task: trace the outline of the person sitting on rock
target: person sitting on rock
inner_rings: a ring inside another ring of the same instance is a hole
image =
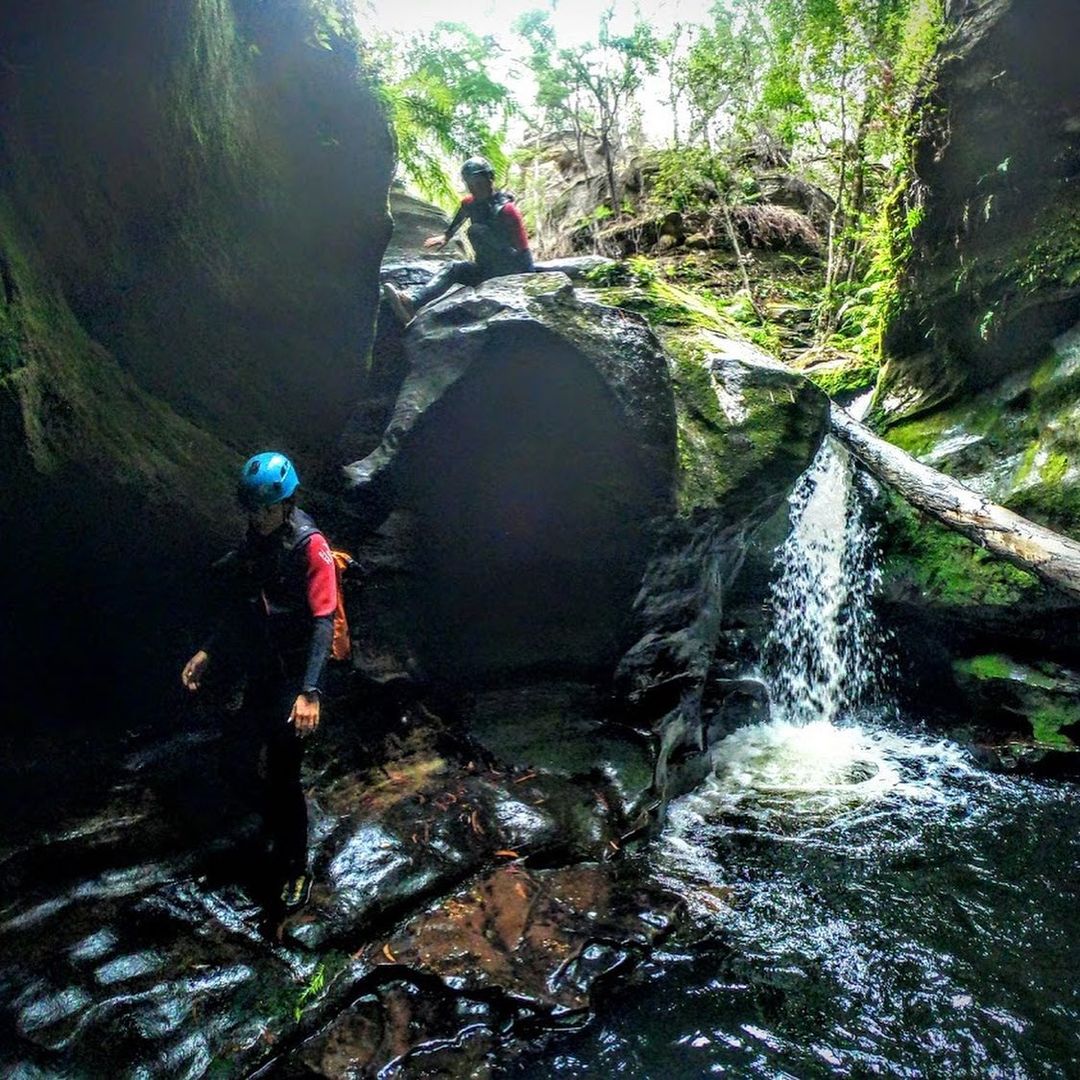
[[[248,516],[248,530],[242,546],[223,560],[231,571],[232,598],[214,635],[184,666],[180,680],[189,691],[198,692],[209,662],[219,651],[236,657],[246,676],[243,711],[265,748],[265,774],[263,778],[263,820],[280,886],[280,903],[285,910],[300,908],[308,899],[311,883],[307,868],[307,809],[300,778],[303,739],[319,727],[321,680],[331,647],[337,596],[336,568],[328,543],[313,521],[294,504],[299,480],[292,462],[280,452],[265,452],[251,457],[242,469],[236,496]]]
[[[403,324],[409,323],[418,309],[444,293],[455,284],[475,285],[492,277],[533,272],[533,261],[522,217],[510,194],[494,188],[494,167],[484,157],[471,157],[462,165],[461,176],[469,191],[445,232],[427,238],[423,245],[430,250],[440,250],[465,222],[469,222],[468,237],[475,253],[475,262],[460,260],[450,262],[413,295],[389,283],[383,285],[384,293],[394,312]]]

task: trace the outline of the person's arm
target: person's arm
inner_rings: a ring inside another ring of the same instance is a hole
[[[436,234],[427,238],[424,242],[424,247],[430,249],[437,249],[443,247],[451,238],[458,229],[463,225],[467,218],[467,209],[474,199],[471,195],[465,197],[461,202],[453,218],[443,234]]]
[[[315,730],[320,722],[320,694],[322,677],[332,644],[334,614],[337,606],[337,577],[332,554],[324,537],[320,534],[314,534],[305,546],[306,586],[308,606],[312,624],[307,660],[298,695],[289,717],[299,735],[303,736]]]
[[[187,662],[181,672],[181,684],[192,693],[198,692],[211,659],[223,646],[227,647],[234,643],[239,620],[238,607],[238,580],[240,576],[240,552],[233,550],[211,566],[212,575],[217,577],[220,589],[226,594],[223,603],[221,597],[218,598],[219,612],[215,625],[196,652]]]
[[[533,257],[530,248],[523,218],[516,205],[512,202],[506,202],[501,209],[500,214],[502,228],[510,246],[519,260],[521,272],[532,272],[534,268]]]

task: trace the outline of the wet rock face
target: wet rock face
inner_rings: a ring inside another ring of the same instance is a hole
[[[361,724],[339,712],[309,751],[311,854],[316,880],[308,908],[287,919],[267,917],[266,860],[242,789],[256,747],[232,728],[225,740],[208,730],[133,755],[102,806],[48,834],[9,845],[0,852],[9,893],[0,912],[0,1071],[7,1075],[248,1075],[264,1065],[284,1076],[368,1075],[399,1057],[416,1057],[418,1076],[434,1054],[456,1076],[508,1041],[587,1019],[603,982],[631,968],[676,922],[680,901],[623,870],[619,857],[630,841],[616,788],[583,755],[569,775],[511,762],[479,764],[473,747],[436,723],[388,735],[369,714]],[[364,768],[380,730],[387,738],[380,768]],[[522,719],[504,711],[500,728]]]
[[[670,509],[674,469],[674,408],[664,355],[642,321],[634,315],[580,301],[561,273],[499,279],[451,294],[424,310],[405,336],[409,369],[381,445],[346,471],[359,499],[393,506],[415,579],[403,600],[418,631],[412,644],[426,669],[445,676],[519,670],[540,665],[610,668],[624,643],[624,627],[650,544],[649,522]]]
[[[406,1074],[423,1075],[441,1055],[454,1075],[468,1075],[469,1066],[498,1044],[500,1032],[513,1031],[520,1037],[545,1029],[575,1026],[588,1014],[595,989],[632,965],[671,928],[679,903],[674,897],[627,885],[603,867],[591,866],[531,872],[514,865],[496,871],[415,918],[385,944],[368,951],[383,984],[356,1003],[302,1050],[298,1058],[319,1076],[368,1075],[396,1060],[404,1061]]]
[[[1043,358],[1052,339],[1080,319],[1080,289],[1075,279],[1080,256],[1080,235],[1076,228],[1080,169],[1080,83],[1073,46],[1080,33],[1080,8],[1070,0],[992,1],[987,3],[956,5],[957,31],[943,49],[947,57],[923,124],[916,160],[917,181],[909,201],[926,215],[913,237],[915,252],[903,310],[889,331],[886,409],[905,413],[992,383],[1008,372],[1029,368]]]

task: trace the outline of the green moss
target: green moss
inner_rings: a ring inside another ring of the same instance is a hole
[[[985,654],[954,661],[954,668],[958,673],[965,674],[980,680],[1011,680],[1026,687],[1041,690],[1054,690],[1060,686],[1059,681],[1042,671],[1015,661],[1003,654]]]
[[[9,308],[20,353],[27,361],[16,370],[0,374],[0,389],[6,389],[17,403],[22,426],[19,451],[26,453],[39,473],[50,473],[68,461],[92,462],[98,479],[137,486],[151,502],[175,502],[177,491],[200,503],[207,517],[220,517],[219,507],[230,501],[236,459],[215,439],[178,416],[165,404],[141,390],[106,351],[89,337],[55,287],[46,283],[40,270],[26,257],[22,229],[8,201],[0,196],[0,248],[7,256],[17,299]],[[186,478],[197,473],[202,477],[194,489]]]
[[[1040,478],[1044,483],[1057,485],[1062,480],[1068,468],[1068,457],[1064,454],[1059,452],[1050,454],[1040,469]]]
[[[1030,386],[1036,393],[1043,389],[1052,382],[1057,374],[1061,361],[1056,352],[1052,352],[1034,371],[1030,380]]]
[[[1023,484],[1033,471],[1039,448],[1037,443],[1031,443],[1024,451],[1021,461],[1014,478],[1015,484]]]
[[[812,367],[803,371],[805,376],[832,398],[869,389],[875,385],[880,367],[874,362],[861,360],[854,363],[836,367],[831,366],[818,369]]]
[[[1001,654],[986,654],[964,659],[956,660],[953,667],[959,672],[970,675],[978,679],[1006,679],[1010,677],[1013,669],[1011,661],[1005,656]]]
[[[602,290],[600,299],[605,303],[640,313],[656,331],[666,327],[694,327],[713,330],[723,334],[740,336],[737,324],[725,315],[715,303],[690,290],[669,282],[653,279],[635,285],[606,287]]]
[[[695,417],[709,424],[716,425],[724,423],[724,417],[718,402],[714,383],[706,365],[710,354],[705,342],[692,336],[663,331],[660,336],[671,366],[672,377],[678,402]]]
[[[943,435],[953,421],[949,412],[938,412],[926,416],[904,421],[890,428],[887,435],[889,441],[917,458],[927,455],[940,442]]]
[[[882,532],[882,546],[888,553],[884,568],[885,579],[901,592],[913,585],[929,602],[959,606],[984,605],[1010,606],[1041,594],[1044,588],[1036,577],[994,556],[958,534],[920,515],[896,496],[888,495],[888,506]]]
[[[718,495],[725,487],[723,462],[730,450],[725,437],[727,425],[718,401],[715,387],[706,366],[708,351],[703,342],[670,331],[660,334],[671,365],[677,408],[677,506],[683,514],[699,506],[714,505]]]
[[[1007,500],[1008,508],[1049,528],[1080,539],[1080,486],[1056,484],[1030,487]]]
[[[535,298],[540,297],[554,296],[567,287],[563,275],[544,273],[539,273],[530,276],[523,281],[522,289],[526,296]]]
[[[790,481],[810,462],[823,428],[825,401],[809,383],[781,370],[763,367],[742,381],[738,391],[738,406],[729,414],[721,403],[723,395],[709,367],[718,349],[713,334],[700,330],[692,332],[668,327],[659,332],[671,365],[676,400],[678,469],[677,507],[684,515],[698,508],[750,504],[791,472]],[[806,395],[820,401],[820,413]]]
[[[1075,745],[1070,738],[1060,732],[1062,727],[1076,725],[1080,720],[1080,708],[1052,701],[1032,714],[1030,720],[1035,741],[1042,744],[1060,749],[1075,750]]]
[[[1052,200],[1039,215],[1035,223],[1034,234],[1024,238],[1024,247],[1016,252],[1015,273],[1021,286],[1028,292],[1038,291],[1053,286],[1070,288],[1080,282],[1080,197],[1071,188],[1065,187],[1060,198]]]
[[[25,342],[17,316],[11,305],[0,306],[0,377],[22,367],[25,362],[26,351]]]

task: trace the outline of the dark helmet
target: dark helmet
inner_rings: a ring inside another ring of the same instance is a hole
[[[296,490],[300,480],[291,461],[283,454],[276,452],[264,452],[251,457],[242,468],[237,490],[237,498],[244,509],[251,510],[279,503],[290,497]]]
[[[491,163],[484,157],[476,156],[465,161],[461,168],[461,178],[466,182],[475,177],[485,177],[494,182],[495,170]]]

